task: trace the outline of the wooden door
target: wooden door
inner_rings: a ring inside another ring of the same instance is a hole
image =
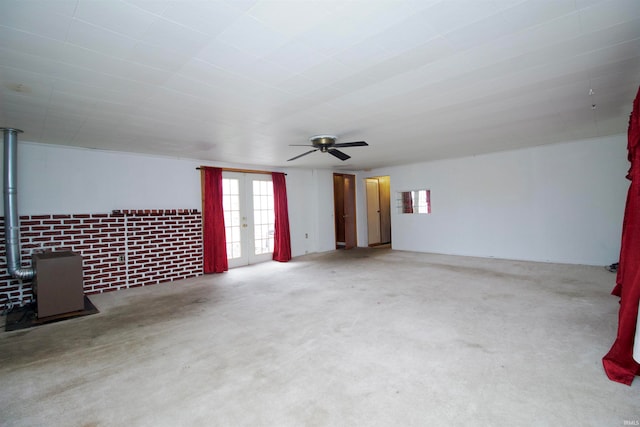
[[[391,243],[391,211],[390,188],[390,176],[382,176],[380,177],[373,177],[365,179],[367,192],[367,214],[368,222],[367,226],[368,234],[368,245],[372,246]]]
[[[336,248],[342,248],[349,249],[357,246],[356,221],[355,192],[355,175],[334,174],[334,207]]]
[[[357,246],[356,219],[355,181],[355,175],[344,175],[344,212],[345,234],[345,249],[350,249]]]
[[[380,243],[391,243],[391,208],[390,185],[390,176],[382,176],[377,178],[378,180],[379,195],[380,215]]]
[[[369,245],[376,245],[381,243],[380,210],[380,206],[379,187],[377,179],[366,179],[367,214],[367,220],[368,242]]]
[[[342,175],[334,174],[334,207],[335,229],[335,238],[336,248],[344,248],[345,244],[344,199],[344,180]]]

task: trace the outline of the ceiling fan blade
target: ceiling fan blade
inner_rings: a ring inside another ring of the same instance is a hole
[[[286,161],[290,161],[295,160],[306,155],[307,155],[316,151],[319,151],[316,149],[305,152],[305,153],[302,154],[289,159]]]
[[[313,147],[313,145],[307,144],[289,144],[289,146],[300,146],[309,147]]]
[[[328,151],[329,153],[343,161],[344,161],[350,158],[350,156],[336,149],[329,149]]]
[[[364,146],[368,146],[368,144],[364,141],[357,141],[355,142],[336,143],[332,146],[335,147],[349,147]]]

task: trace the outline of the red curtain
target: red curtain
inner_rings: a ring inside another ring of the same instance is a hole
[[[611,380],[625,384],[630,386],[636,375],[640,375],[640,364],[633,359],[633,350],[640,298],[640,87],[634,102],[628,130],[628,159],[632,163],[627,177],[631,182],[628,192],[623,222],[620,258],[615,287],[611,293],[620,297],[617,337],[611,349],[603,359],[603,363],[606,374]]]
[[[291,258],[291,252],[288,210],[286,187],[286,179],[284,173],[273,172],[272,177],[274,192],[275,229],[274,238],[274,247],[273,260],[283,262],[288,262]]]
[[[222,169],[218,168],[202,167],[203,193],[203,245],[204,273],[220,273],[228,270],[223,204],[222,177]]]

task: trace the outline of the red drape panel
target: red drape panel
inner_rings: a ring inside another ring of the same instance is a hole
[[[631,180],[626,203],[623,224],[620,256],[616,284],[612,294],[620,297],[617,337],[611,349],[603,359],[604,370],[610,379],[630,386],[636,375],[640,375],[640,364],[633,359],[633,350],[640,298],[640,87],[634,102],[629,125],[628,136],[628,157],[631,165],[627,178]]]
[[[274,247],[273,260],[283,262],[288,262],[291,258],[291,251],[288,209],[286,186],[286,179],[284,173],[273,172],[272,177],[274,192],[275,229],[274,238]]]
[[[223,206],[222,177],[222,169],[218,168],[211,168],[207,167],[202,169],[203,177],[203,245],[204,273],[220,273],[228,270],[228,265],[226,249],[226,241]]]

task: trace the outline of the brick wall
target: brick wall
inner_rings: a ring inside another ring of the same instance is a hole
[[[195,210],[118,210],[108,214],[38,215],[20,216],[22,267],[31,266],[31,254],[37,251],[72,251],[83,255],[83,274],[85,295],[188,278],[202,274],[201,214]],[[30,281],[20,285],[19,281],[10,277],[7,272],[4,236],[4,218],[0,218],[0,309],[5,309],[12,305],[23,305],[33,300]]]

